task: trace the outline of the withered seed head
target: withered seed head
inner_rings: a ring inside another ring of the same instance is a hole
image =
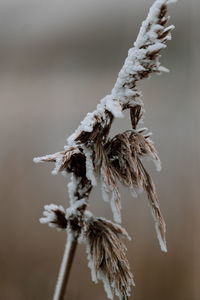
[[[126,230],[119,225],[106,220],[102,218],[91,218],[86,224],[85,234],[84,236],[87,241],[88,247],[88,254],[89,264],[96,277],[96,280],[100,279],[104,282],[104,286],[110,299],[112,298],[111,294],[117,296],[121,299],[127,299],[130,293],[131,286],[134,285],[133,276],[130,270],[130,266],[126,257],[126,247],[119,237],[128,237]]]

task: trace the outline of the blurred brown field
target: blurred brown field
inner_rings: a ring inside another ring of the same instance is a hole
[[[19,300],[52,299],[54,289],[66,239],[65,233],[56,231],[38,223],[45,204],[56,203],[68,207],[67,181],[63,176],[51,176],[52,166],[32,164],[33,157],[62,150],[67,138],[74,130],[88,111],[94,110],[99,100],[111,90],[128,51],[136,37],[140,25],[153,1],[148,0],[114,0],[108,1],[102,0],[46,1],[0,0],[0,129],[1,147],[0,154],[1,174],[0,245],[0,300]],[[200,216],[199,212],[200,178],[200,138],[199,103],[200,87],[199,83],[200,17],[200,4],[198,0],[188,1],[182,0],[170,7],[171,22],[176,26],[172,40],[163,52],[162,64],[171,70],[171,73],[153,77],[141,83],[146,112],[144,125],[149,127],[162,161],[162,172],[157,174],[150,162],[148,166],[156,185],[162,209],[167,225],[168,253],[163,255],[160,251],[145,193],[134,199],[125,188],[121,188],[123,205],[123,223],[132,237],[132,241],[127,243],[129,259],[136,283],[130,299],[141,300],[200,300],[199,280],[200,276]],[[102,284],[95,285],[91,280],[91,274],[88,268],[84,245],[79,245],[71,275],[66,298],[71,300],[106,299]],[[109,205],[104,203],[97,188],[92,193],[90,200],[90,210],[97,215],[112,218]],[[130,127],[129,117],[126,113],[124,119],[115,121],[112,134],[122,131]]]

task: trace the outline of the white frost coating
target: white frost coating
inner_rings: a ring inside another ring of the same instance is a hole
[[[159,229],[159,225],[156,221],[155,225],[157,236],[157,237],[159,241],[160,247],[163,252],[167,252],[167,248],[166,245],[163,240],[160,233]]]
[[[109,202],[109,195],[110,191],[109,191],[107,186],[106,183],[105,184],[103,177],[104,179],[104,175],[101,167],[101,191],[102,197],[105,202]]]
[[[97,121],[102,123],[103,127],[106,120],[105,114],[105,110],[110,111],[114,117],[119,118],[123,117],[122,109],[124,104],[128,104],[132,106],[137,105],[135,104],[143,105],[142,100],[139,98],[143,95],[135,88],[128,85],[133,82],[133,75],[136,81],[137,80],[141,79],[140,72],[148,70],[148,65],[152,63],[151,59],[148,59],[147,53],[167,47],[159,39],[158,32],[160,31],[163,33],[170,31],[164,39],[170,39],[171,35],[171,32],[175,27],[171,25],[165,28],[161,25],[157,24],[161,6],[176,2],[175,0],[156,0],[150,9],[146,20],[143,22],[136,40],[133,47],[128,51],[128,56],[125,61],[123,66],[119,73],[115,85],[112,90],[111,94],[102,99],[100,103],[94,111],[87,114],[86,116],[74,133],[67,139],[67,144],[64,149],[68,151],[70,146],[77,146],[76,137],[83,131],[88,132],[92,132]],[[59,158],[59,153],[56,154],[33,158],[35,163],[46,161],[49,159],[55,158],[56,162],[56,166],[52,173],[53,175],[58,173],[61,162],[61,158]],[[161,66],[157,57],[154,62],[155,66],[151,67],[152,71],[165,72],[169,70]],[[140,46],[147,46],[143,47]]]
[[[83,147],[83,151],[85,155],[86,159],[86,178],[87,176],[88,180],[90,180],[92,185],[94,186],[98,185],[97,184],[94,168],[94,164],[92,158],[93,151],[90,149],[84,146]]]
[[[159,66],[158,71],[163,72],[169,73],[167,72],[169,72],[169,68],[168,70],[167,68],[163,66]]]
[[[164,29],[164,32],[166,32],[170,30],[171,31],[175,29],[175,26],[174,25],[170,25]]]
[[[71,246],[74,240],[74,238],[72,234],[68,233],[67,243],[66,244],[63,258],[61,266],[59,273],[56,287],[54,295],[53,300],[57,300],[59,299],[59,295],[61,288],[63,277],[65,272],[66,266],[68,259],[69,254],[70,252]]]
[[[137,198],[138,196],[137,192],[134,190],[134,188],[132,188],[131,190],[130,188],[131,195],[133,198]]]
[[[84,214],[84,219],[88,221],[90,220],[90,221],[94,220],[94,217],[92,213],[90,212],[92,211],[86,210]]]
[[[106,109],[112,113],[115,118],[123,118],[124,116],[122,112],[122,106],[118,99],[114,99],[112,95],[107,95],[106,97],[101,100],[101,103],[105,105]]]
[[[97,120],[96,120],[95,116],[98,116],[99,120],[103,120],[102,121],[106,120],[105,115],[105,110],[106,110],[110,111],[113,115],[113,116],[117,118],[121,118],[123,117],[122,108],[122,104],[124,103],[120,103],[119,99],[115,99],[111,94],[101,99],[100,103],[97,106],[96,110],[87,114],[83,121],[80,124],[73,134],[67,139],[68,145],[66,146],[67,148],[69,144],[71,146],[75,146],[76,144],[75,140],[78,134],[82,131],[88,132],[92,132],[94,125],[95,124]]]
[[[67,173],[68,174],[64,169],[62,172],[61,170],[61,174],[65,177],[67,177]]]
[[[157,235],[158,240],[160,245],[160,247],[163,252],[167,252],[167,248],[166,244],[163,240],[159,229],[159,224],[157,219],[156,218],[153,210],[151,206],[151,212],[155,223],[155,227]],[[165,233],[166,231],[166,224],[164,227]]]
[[[145,43],[148,37],[147,33],[146,35],[146,30],[149,24],[155,25],[156,24],[158,20],[158,16],[161,8],[163,4],[167,4],[168,0],[156,0],[150,9],[147,17],[145,21],[143,21],[142,25],[139,32],[138,36],[135,43],[134,42],[134,46],[138,49]]]
[[[33,157],[33,162],[36,163],[42,163],[43,161],[42,162],[42,157],[35,157],[34,159]]]
[[[100,279],[103,281],[104,287],[105,290],[107,295],[108,299],[113,299],[113,295],[112,291],[110,287],[110,285],[107,278],[106,277],[102,275]]]
[[[137,76],[139,71],[145,71],[145,68],[140,64],[144,59],[148,60],[146,55],[148,51],[158,51],[166,47],[166,45],[160,42],[158,35],[158,31],[164,29],[164,27],[156,23],[158,22],[158,16],[161,8],[163,4],[167,4],[171,2],[170,0],[156,0],[150,9],[146,20],[143,22],[133,48],[129,49],[128,55],[122,68],[118,75],[116,83],[112,91],[112,95],[117,98],[124,102],[130,101],[129,97],[131,97],[131,94],[128,94],[124,85],[131,81],[130,74]],[[156,60],[155,65],[156,63],[155,70],[162,71],[166,71],[164,68],[160,67],[160,64],[158,60]],[[146,44],[147,44],[147,41],[150,45],[145,49],[139,48]],[[174,25],[168,27],[163,31],[174,29]],[[169,31],[169,35],[166,36],[166,39],[170,39],[171,36]],[[130,92],[132,90],[129,88]]]
[[[161,162],[159,158],[158,159],[154,159],[154,163],[157,171],[160,172],[162,168]]]
[[[74,194],[78,183],[81,178],[77,178],[74,174],[73,172],[71,175],[71,180],[68,184],[68,192],[70,200],[70,205],[73,205],[74,203],[77,199]]]
[[[148,129],[147,127],[141,127],[135,130],[135,131],[139,133],[149,130]],[[148,134],[149,136],[149,133]]]
[[[92,123],[93,117],[93,113],[90,112],[89,114],[88,112],[85,118],[81,123],[82,125],[83,131],[90,132],[92,132],[93,128],[91,125]]]
[[[156,171],[160,172],[161,170],[161,162],[159,158],[160,157],[155,157],[152,153],[148,153],[150,154],[142,159],[146,159],[148,162],[149,160],[153,161],[154,164],[156,168]]]
[[[104,285],[104,288],[107,294],[107,296],[109,299],[113,299],[113,295],[108,281],[107,278],[98,272],[98,278],[97,278],[94,265],[94,262],[91,256],[90,250],[90,246],[89,242],[85,239],[84,238],[84,242],[86,246],[86,250],[88,261],[88,267],[90,268],[91,272],[92,281],[97,284],[98,282],[98,280],[102,280]]]
[[[44,208],[45,210],[43,212],[44,217],[39,219],[41,224],[46,224],[47,222],[49,226],[55,228],[57,228],[58,229],[56,224],[53,224],[52,222],[57,220],[57,218],[54,212],[54,211],[59,210],[63,212],[65,215],[65,209],[60,205],[58,206],[54,204],[49,204],[51,205],[45,205]]]
[[[52,175],[57,175],[61,168],[64,161],[73,154],[77,153],[81,152],[80,151],[77,145],[72,145],[74,146],[73,148],[69,145],[65,145],[64,148],[66,152],[59,152],[52,154],[47,155],[40,157],[36,157],[32,160],[36,163],[40,163],[47,162],[52,161],[50,162],[55,162],[55,166],[52,172]],[[63,174],[66,175],[66,174],[67,173]]]
[[[149,150],[146,157],[144,156],[143,155],[142,159],[152,160],[155,166],[157,171],[160,172],[162,168],[161,162],[160,159],[157,154],[154,154]]]
[[[117,196],[115,191],[113,191],[112,194],[111,201],[110,201],[112,213],[113,213],[113,218],[115,222],[120,223],[121,223],[121,213],[117,211],[116,204],[115,205],[115,200],[118,196],[120,197],[118,194]],[[121,206],[120,204],[120,210],[118,211],[121,211]],[[119,200],[120,202],[120,199]]]
[[[33,160],[34,163],[42,163],[49,160],[54,159],[56,160],[57,156],[61,154],[58,152],[54,154],[51,154],[39,157],[35,157]]]
[[[56,158],[55,166],[51,173],[53,175],[57,175],[61,166],[63,159],[63,157],[61,156]]]
[[[166,48],[166,45],[162,43],[158,42],[160,43],[156,43],[155,45],[152,45],[148,47],[148,51],[152,51],[152,52],[160,50]]]
[[[68,144],[74,146],[76,144],[75,141],[76,138],[78,134],[82,131],[88,132],[92,132],[93,128],[94,123],[95,125],[96,119],[93,117],[96,115],[102,116],[96,109],[95,111],[88,113],[86,116],[75,131],[71,136],[69,136],[67,140]]]
[[[90,268],[91,272],[92,281],[96,283],[98,283],[98,280],[97,279],[95,270],[94,263],[91,257],[90,250],[90,246],[88,242],[86,242],[86,239],[84,240],[86,245],[86,250],[88,261],[88,267]]]
[[[86,204],[86,200],[88,199],[84,198],[80,200],[78,200],[66,210],[66,218],[67,220],[70,216],[75,215],[79,214],[78,213],[78,210],[77,209],[85,204]]]

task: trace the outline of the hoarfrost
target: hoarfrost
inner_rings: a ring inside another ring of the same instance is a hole
[[[112,95],[107,95],[106,97],[102,99],[102,103],[106,103],[105,104],[106,109],[112,113],[115,118],[123,118],[124,116],[122,112],[122,106],[119,101],[118,99],[114,99]]]
[[[65,215],[65,210],[60,204],[59,206],[54,204],[49,204],[51,205],[45,205],[44,207],[43,216],[45,217],[40,218],[40,223],[43,224],[47,224],[51,227],[59,229],[57,226],[57,224],[51,223],[57,220],[57,217],[55,213],[53,212],[58,210],[64,213]]]
[[[92,185],[94,186],[98,185],[97,184],[94,168],[94,163],[92,157],[93,151],[89,148],[85,146],[83,146],[83,151],[85,155],[86,159],[86,175],[88,179],[89,180],[90,180]]]
[[[86,198],[82,198],[84,199],[78,200],[71,205],[66,211],[66,216],[67,220],[70,216],[74,215],[78,215],[80,212],[79,213],[78,208],[84,206],[82,205],[86,204],[87,199]]]
[[[169,72],[169,68],[168,70],[167,68],[163,66],[159,66],[158,71],[163,72],[169,73],[167,72]]]
[[[104,288],[105,289],[108,299],[113,299],[113,294],[109,283],[107,278],[106,277],[102,275],[101,278],[102,282],[103,280]]]
[[[164,242],[163,239],[161,235],[161,233],[159,229],[159,224],[157,219],[152,208],[151,207],[151,212],[155,223],[155,227],[157,235],[158,240],[160,245],[160,247],[163,252],[167,252],[167,248],[165,240]],[[164,229],[166,233],[166,226],[164,226]]]
[[[77,178],[74,174],[73,172],[71,175],[71,180],[68,184],[68,192],[70,200],[70,205],[73,205],[77,199],[78,198],[74,195],[75,193],[75,192],[77,185],[81,178]]]
[[[86,250],[88,261],[88,267],[90,268],[91,272],[92,281],[96,283],[98,283],[98,279],[97,279],[95,270],[94,263],[91,257],[90,251],[90,247],[89,242],[88,243],[85,239],[86,249]]]
[[[60,153],[58,152],[54,154],[49,154],[44,156],[38,157],[33,158],[33,162],[36,163],[41,163],[45,162],[49,160],[49,161],[54,159],[55,161],[56,159],[56,158]]]
[[[161,235],[159,228],[159,225],[156,221],[155,225],[156,233],[157,233],[157,237],[159,241],[160,247],[163,252],[167,252],[167,247],[162,238]]]
[[[63,157],[61,156],[56,158],[55,166],[51,173],[53,174],[51,175],[57,175],[60,169],[63,159]]]
[[[162,49],[166,48],[166,45],[162,43],[157,43],[154,45],[152,45],[148,47],[148,51],[155,52],[153,51],[158,51]]]
[[[121,223],[121,212],[120,214],[121,209],[120,196],[118,192],[117,194],[114,190],[112,193],[111,201],[110,199],[111,209],[113,214],[113,218],[115,222],[120,223]],[[119,205],[119,207],[116,206]]]

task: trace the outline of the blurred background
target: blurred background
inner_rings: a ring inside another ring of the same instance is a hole
[[[51,176],[52,165],[34,165],[32,161],[33,157],[55,152],[62,150],[67,138],[75,129],[88,111],[93,111],[100,99],[110,92],[129,49],[136,37],[141,23],[146,16],[152,0],[68,0],[47,1],[25,0],[0,0],[0,137],[1,141],[0,160],[1,169],[0,178],[1,207],[0,212],[0,300],[19,300],[52,299],[54,289],[64,249],[66,235],[39,223],[44,204],[56,203],[68,208],[67,181],[63,176]],[[199,83],[200,17],[200,4],[198,0],[183,0],[170,7],[171,22],[176,26],[173,37],[161,59],[163,65],[170,69],[171,73],[153,77],[140,83],[146,110],[145,123],[153,133],[153,137],[162,162],[162,173],[157,173],[150,162],[148,166],[154,180],[167,226],[168,253],[164,254],[160,251],[145,193],[134,200],[126,189],[121,188],[123,207],[123,223],[132,237],[132,241],[127,243],[129,259],[136,283],[130,299],[141,300],[200,300],[199,280],[200,276],[200,220],[199,216],[200,172],[200,138],[199,103],[200,87]],[[88,268],[84,245],[79,245],[73,265],[66,298],[72,300],[107,299],[102,284],[95,285],[91,280],[91,274]],[[98,216],[112,218],[109,205],[104,203],[97,188],[92,193],[90,200],[90,210]],[[126,113],[124,119],[115,121],[111,134],[118,133],[130,128],[129,117]]]

